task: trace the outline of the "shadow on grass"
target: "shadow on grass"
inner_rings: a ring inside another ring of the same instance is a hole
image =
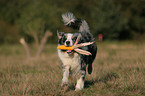
[[[103,77],[99,79],[97,79],[97,78],[90,81],[91,80],[85,80],[84,88],[88,88],[96,83],[102,82],[107,83],[109,81],[114,81],[118,78],[119,78],[118,74],[110,72],[111,73],[108,73]],[[70,86],[69,84],[69,87],[67,91],[75,90],[75,84],[71,84]]]
[[[115,73],[109,72],[111,73],[108,73],[103,77],[99,79],[96,78],[96,79],[90,81],[86,80],[85,83],[85,84],[84,88],[88,88],[96,83],[102,82],[107,83],[109,81],[115,81],[118,77],[119,79],[119,75]]]

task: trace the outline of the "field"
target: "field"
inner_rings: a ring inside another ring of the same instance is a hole
[[[62,76],[62,72],[61,68],[57,54],[56,47],[57,45],[48,44],[43,51],[41,58],[37,59],[33,58],[27,60],[24,48],[20,45],[0,45],[0,96],[69,96],[125,96],[129,96],[127,95],[136,96],[145,96],[145,43],[122,42],[104,42],[102,43],[98,43],[98,52],[97,57],[93,65],[93,72],[91,76],[87,74],[86,78],[85,87],[84,89],[78,92],[74,91],[76,80],[70,75],[70,82],[68,90],[60,87]],[[31,46],[31,51],[35,56],[35,48]]]

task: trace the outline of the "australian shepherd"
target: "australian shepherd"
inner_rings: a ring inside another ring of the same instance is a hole
[[[76,52],[73,50],[63,50],[57,49],[59,58],[62,66],[63,72],[63,76],[61,86],[68,85],[69,81],[68,78],[70,73],[74,74],[74,76],[77,80],[77,83],[75,89],[76,91],[84,88],[84,81],[86,73],[86,67],[89,75],[90,74],[92,73],[92,64],[96,56],[97,51],[97,47],[94,39],[92,34],[90,32],[89,27],[86,21],[75,17],[72,13],[68,12],[69,13],[62,14],[62,18],[65,25],[74,29],[77,29],[78,31],[78,33],[71,33],[57,32],[58,38],[58,46],[61,45],[69,46],[73,46],[79,34],[81,34],[81,37],[78,43],[78,44],[88,42],[94,42],[93,44],[86,46],[85,46],[80,49],[87,51],[88,51],[93,55],[86,55],[80,54]]]

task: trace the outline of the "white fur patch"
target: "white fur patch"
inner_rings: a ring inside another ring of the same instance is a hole
[[[76,19],[74,15],[72,13],[68,12],[69,13],[62,14],[62,17],[65,24],[66,25],[71,24],[69,23],[74,22],[75,18]]]
[[[70,46],[73,46],[73,43],[72,38],[73,34],[68,33],[67,35],[67,39],[64,44],[66,46],[67,46],[66,42],[69,41],[70,41]]]
[[[86,21],[84,20],[83,20],[79,30],[79,32],[90,32],[89,29],[89,27]]]
[[[80,63],[80,56],[76,53],[74,53],[70,55],[65,52],[62,52],[62,51],[58,49],[58,55],[63,64],[63,66],[70,66],[70,69],[76,71],[76,72],[80,71],[80,66],[81,68]]]
[[[76,91],[80,90],[84,88],[84,81],[82,77],[81,78],[77,80],[76,88],[75,91]]]
[[[68,78],[69,76],[69,70],[70,66],[66,66],[63,73],[63,77],[61,86],[65,85],[63,84],[68,84],[69,82]]]

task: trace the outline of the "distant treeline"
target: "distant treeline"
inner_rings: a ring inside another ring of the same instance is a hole
[[[134,39],[138,39],[145,38],[145,0],[0,0],[0,43],[15,43],[19,42],[20,37],[25,37],[28,42],[32,42],[36,39],[35,36],[39,40],[47,30],[49,30],[53,33],[53,37],[49,38],[49,41],[53,42],[57,41],[57,38],[56,33],[57,29],[60,31],[66,31],[68,32],[73,31],[72,30],[65,27],[62,21],[61,14],[65,12],[71,12],[75,14],[75,16],[84,19],[89,23],[90,29],[93,34],[95,38],[98,38],[98,34],[103,34],[104,39],[108,40],[119,40]]]

